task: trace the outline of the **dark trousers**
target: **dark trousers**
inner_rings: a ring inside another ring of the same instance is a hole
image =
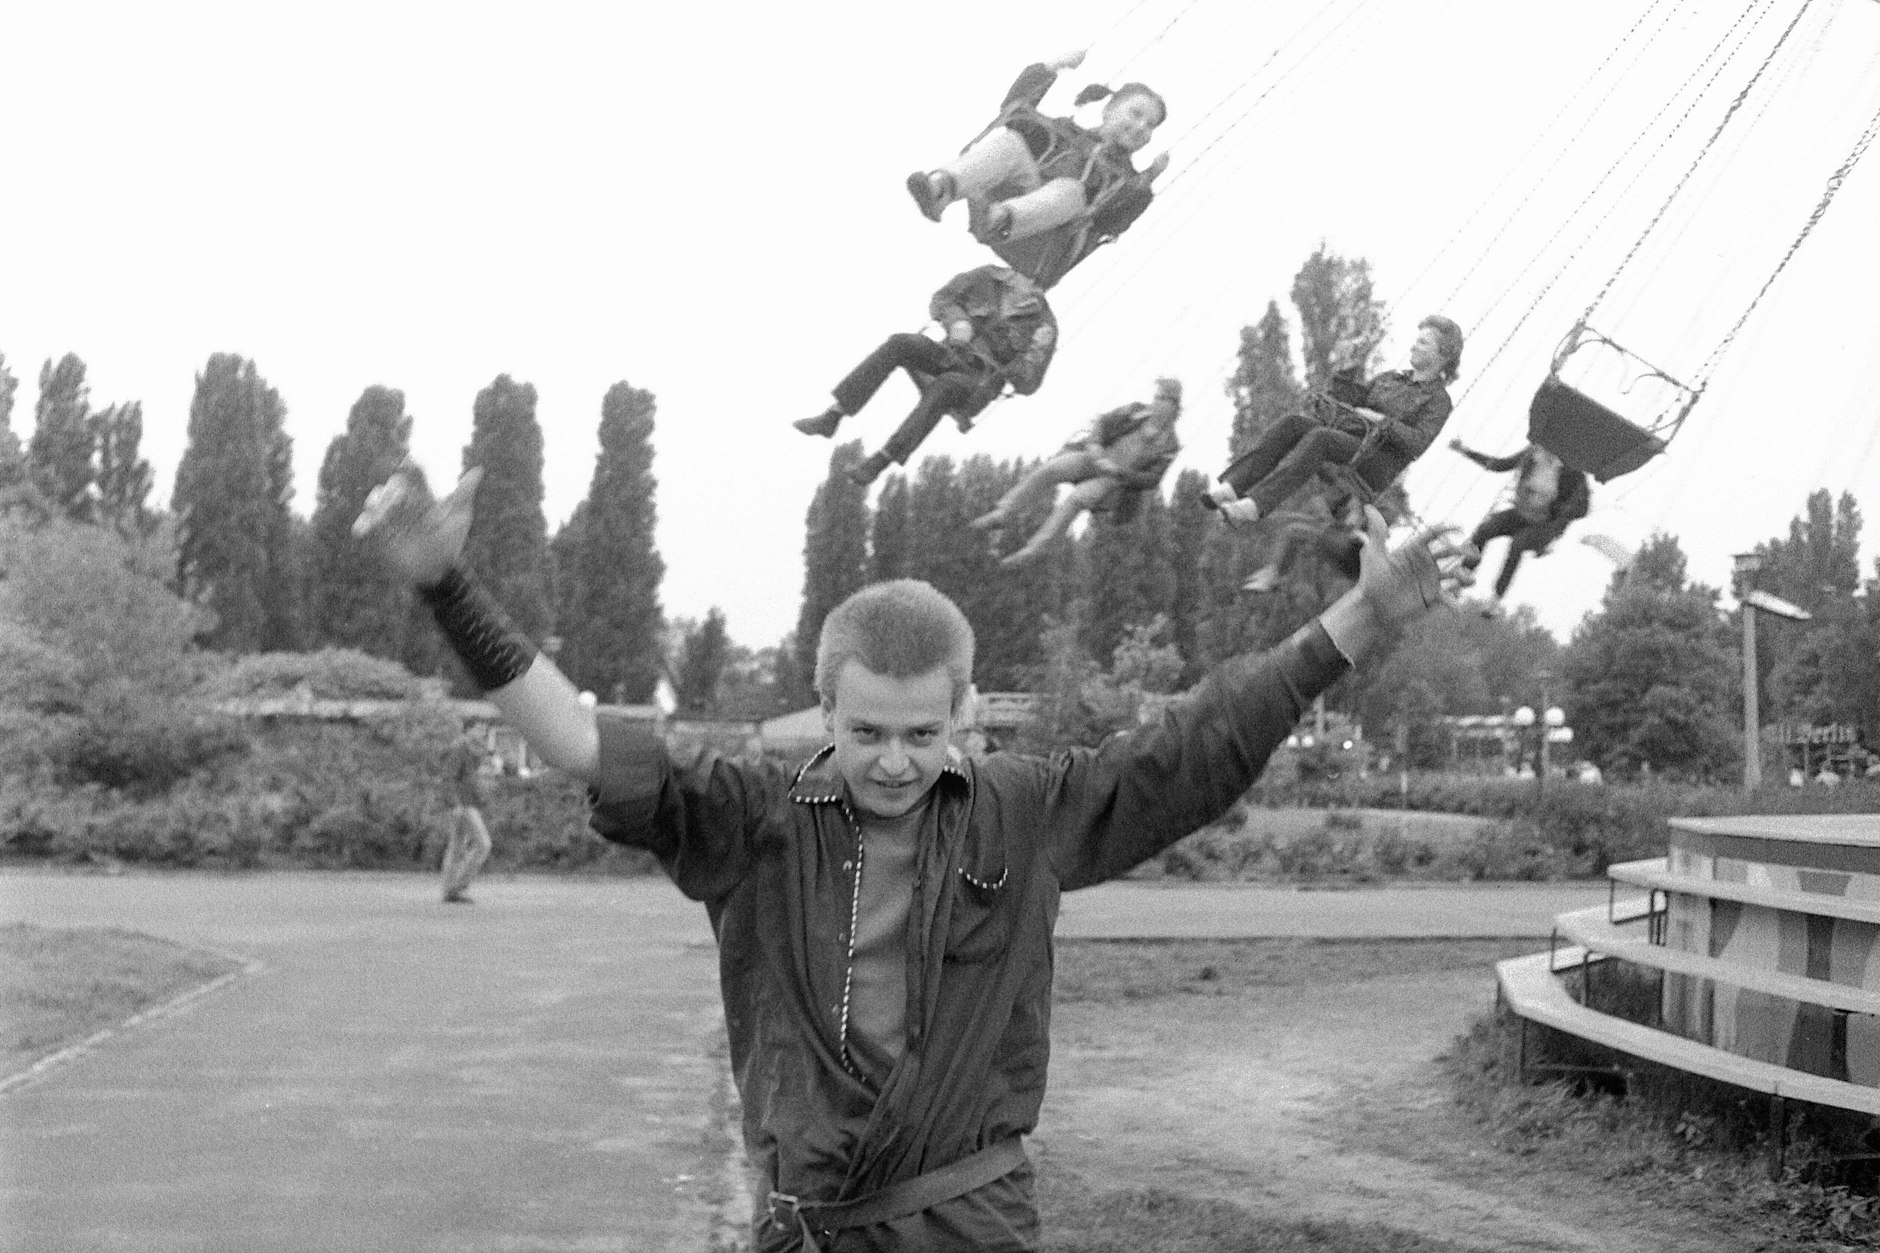
[[[1470,537],[1470,543],[1480,550],[1493,538],[1508,537],[1510,542],[1495,583],[1494,591],[1498,599],[1505,594],[1525,553],[1538,550],[1545,545],[1536,542],[1538,528],[1515,509],[1505,509],[1489,515],[1477,527]]]
[[[1304,415],[1294,414],[1278,420],[1249,451],[1219,477],[1241,496],[1255,500],[1263,514],[1270,513],[1326,465],[1350,463],[1362,447],[1362,436],[1322,424]]]
[[[912,332],[891,335],[831,390],[837,405],[844,414],[853,415],[863,409],[896,368],[907,370],[921,390],[920,399],[881,449],[893,462],[903,465],[947,413],[961,411],[983,382],[978,373],[961,371],[958,355],[948,346]]]

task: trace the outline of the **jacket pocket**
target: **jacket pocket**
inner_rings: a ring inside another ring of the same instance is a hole
[[[1006,888],[1006,874],[1002,869],[996,881],[989,882],[975,879],[958,870],[958,881],[950,913],[944,959],[950,963],[984,962],[1001,956],[1009,946],[1012,923],[1011,895]]]

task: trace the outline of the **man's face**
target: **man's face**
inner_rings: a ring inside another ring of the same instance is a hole
[[[884,818],[898,817],[910,811],[924,798],[946,764],[953,726],[953,687],[944,667],[905,680],[877,674],[851,657],[837,675],[832,699],[824,708],[825,724],[834,740],[834,765],[846,784],[852,804],[865,813]]]

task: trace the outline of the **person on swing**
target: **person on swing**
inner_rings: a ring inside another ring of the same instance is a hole
[[[1440,314],[1424,317],[1409,352],[1410,368],[1361,379],[1354,367],[1336,373],[1328,390],[1340,404],[1331,423],[1298,413],[1277,421],[1248,452],[1231,465],[1202,498],[1202,503],[1218,509],[1229,523],[1252,523],[1269,514],[1327,465],[1348,465],[1374,491],[1388,486],[1435,441],[1453,406],[1446,385],[1457,379],[1464,334],[1456,323]]]
[[[1510,507],[1488,514],[1469,537],[1474,553],[1467,559],[1472,567],[1480,562],[1485,544],[1493,538],[1508,537],[1509,545],[1493,587],[1495,600],[1504,597],[1525,554],[1544,556],[1572,522],[1585,517],[1590,510],[1590,486],[1585,472],[1566,466],[1556,454],[1535,444],[1526,445],[1517,453],[1500,458],[1468,448],[1460,439],[1452,439],[1448,447],[1494,473],[1516,472],[1515,499]]]

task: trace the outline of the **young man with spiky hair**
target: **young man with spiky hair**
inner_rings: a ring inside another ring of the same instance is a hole
[[[439,505],[403,478],[369,501],[363,529],[382,522],[387,552],[433,608],[444,634],[482,688],[543,759],[588,781],[594,828],[605,838],[653,851],[680,891],[705,905],[719,943],[721,988],[749,1159],[768,1186],[753,1221],[756,1253],[1033,1250],[1039,1240],[1032,1171],[1021,1138],[1035,1128],[1045,1087],[1054,921],[1061,893],[1112,879],[1223,813],[1246,789],[1313,699],[1390,633],[1452,596],[1468,576],[1447,537],[1427,531],[1387,547],[1382,517],[1371,511],[1357,586],[1275,650],[1226,662],[1154,724],[1047,757],[1000,753],[973,760],[952,747],[972,673],[973,632],[957,605],[925,583],[904,579],[865,587],[828,614],[818,642],[816,681],[831,742],[798,770],[704,753],[678,757],[645,725],[597,715],[458,564],[476,474]]]

